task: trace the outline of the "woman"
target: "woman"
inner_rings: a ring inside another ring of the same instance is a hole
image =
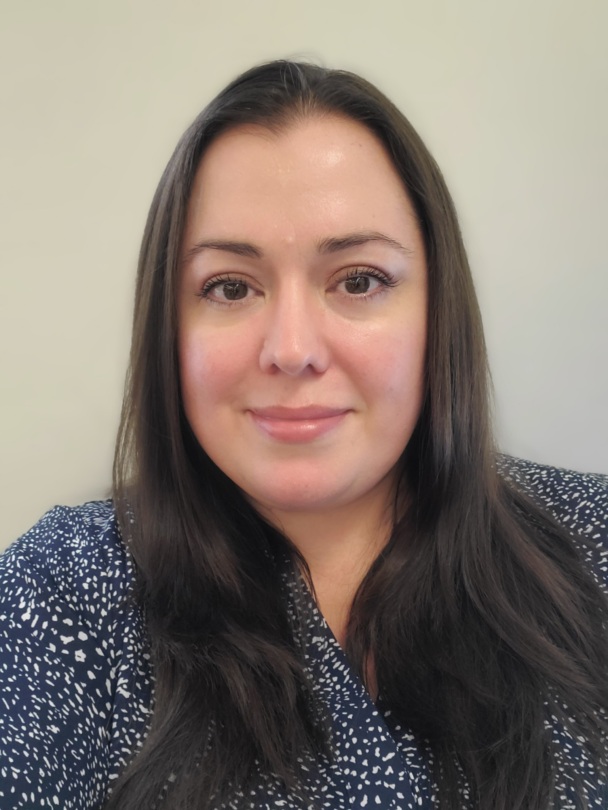
[[[4,757],[0,786],[1,807],[212,808],[224,807],[541,808],[606,807],[607,676],[608,481],[497,457],[488,424],[486,361],[480,319],[456,217],[440,172],[409,123],[373,86],[351,74],[277,61],[247,72],[222,91],[184,134],[161,180],[146,226],[136,289],[132,361],[116,455],[114,502],[52,512],[7,553],[2,567],[10,652],[3,653]]]

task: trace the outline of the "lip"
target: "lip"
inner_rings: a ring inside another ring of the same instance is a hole
[[[306,443],[325,435],[335,429],[344,419],[348,413],[349,409],[312,405],[303,407],[292,408],[281,406],[273,406],[261,408],[253,408],[248,411],[257,427],[267,436],[278,441],[289,443]]]

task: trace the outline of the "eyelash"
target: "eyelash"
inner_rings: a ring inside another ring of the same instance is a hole
[[[355,278],[362,277],[371,277],[379,281],[383,288],[390,288],[396,286],[397,282],[395,278],[384,272],[372,267],[357,267],[349,269],[346,278],[342,279],[339,283]],[[348,296],[353,298],[366,299],[377,293],[378,291]]]
[[[216,287],[226,283],[243,283],[250,286],[240,278],[225,273],[225,275],[217,276],[206,281],[198,294],[201,298],[206,299],[208,298],[211,291]]]
[[[381,292],[383,288],[390,288],[396,286],[397,282],[391,275],[372,267],[355,267],[348,270],[346,277],[338,281],[335,286],[355,278],[362,277],[367,277],[374,278],[382,285],[380,289],[369,292],[358,294],[344,294],[349,298],[367,300]],[[226,274],[211,278],[205,282],[198,295],[201,299],[208,300],[213,289],[226,283],[244,283],[250,290],[252,285],[237,276]],[[243,303],[246,299],[237,299],[233,301],[220,301],[214,300],[213,303],[223,306],[235,306]]]

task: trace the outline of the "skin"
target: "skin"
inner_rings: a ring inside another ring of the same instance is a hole
[[[384,148],[372,133],[353,120],[328,116],[295,121],[277,134],[260,127],[240,127],[223,134],[210,145],[198,168],[188,210],[178,304],[180,377],[186,417],[203,449],[242,490],[260,512],[294,541],[309,565],[319,604],[338,640],[343,640],[349,607],[356,588],[390,533],[396,464],[415,427],[423,398],[427,321],[427,273],[423,242],[412,204]]]

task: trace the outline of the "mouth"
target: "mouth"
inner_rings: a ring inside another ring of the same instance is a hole
[[[338,427],[349,413],[349,409],[313,405],[299,408],[288,408],[281,406],[274,406],[262,408],[253,408],[248,411],[256,427],[266,436],[280,442],[299,444],[309,442],[326,435]]]

